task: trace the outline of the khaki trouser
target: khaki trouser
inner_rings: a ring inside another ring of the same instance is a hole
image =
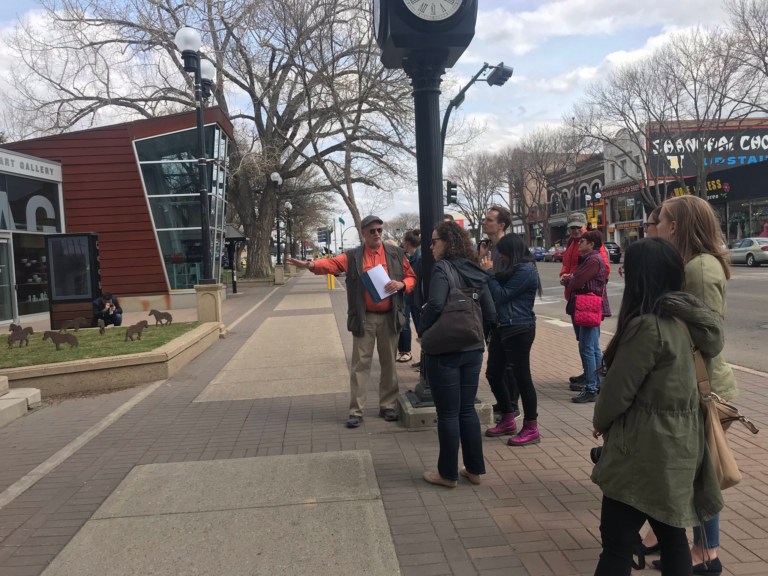
[[[374,346],[377,346],[381,368],[381,377],[379,385],[379,406],[383,409],[394,409],[398,392],[398,385],[395,366],[398,338],[398,334],[394,328],[391,313],[380,314],[372,313],[367,313],[364,325],[366,333],[361,337],[353,337],[352,367],[350,374],[350,415],[362,416],[364,412],[369,378],[371,369]]]

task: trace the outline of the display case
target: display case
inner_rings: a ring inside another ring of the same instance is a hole
[[[98,234],[85,233],[83,234],[58,234],[45,236],[45,248],[49,289],[51,328],[57,330],[63,321],[83,316],[89,326],[92,318],[92,302],[101,295],[101,284],[98,241]]]

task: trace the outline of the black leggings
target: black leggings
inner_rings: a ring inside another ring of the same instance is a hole
[[[498,329],[493,331],[489,345],[486,376],[502,413],[510,413],[512,404],[509,388],[505,382],[505,370],[510,366],[522,401],[525,420],[532,421],[537,420],[537,398],[531,375],[530,362],[530,351],[535,338],[535,325],[526,331],[510,336],[502,340]]]
[[[685,529],[669,526],[628,505],[604,496],[602,501],[601,522],[600,528],[603,548],[594,576],[631,576],[634,546],[640,542],[639,532],[647,519],[658,539],[662,565],[661,576],[692,576],[692,561]]]

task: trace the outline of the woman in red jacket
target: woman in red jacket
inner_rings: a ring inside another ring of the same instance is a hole
[[[576,271],[580,254],[579,251],[579,241],[581,237],[587,230],[587,218],[583,213],[578,212],[571,215],[568,226],[570,235],[568,239],[567,246],[563,259],[563,265],[559,275],[561,285],[565,286],[564,277],[571,275]],[[580,374],[582,375],[570,377],[570,389],[574,391],[579,392],[584,389],[586,382],[586,377],[584,373]],[[610,264],[608,256],[604,246],[601,246],[599,252],[605,261],[607,272],[607,280],[610,274]],[[572,317],[572,322],[578,343],[579,338],[579,327],[574,323]],[[570,297],[570,290],[566,287],[564,293],[565,300],[569,303]]]

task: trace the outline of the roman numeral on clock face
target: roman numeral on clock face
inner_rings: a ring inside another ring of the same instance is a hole
[[[424,3],[420,6],[419,11],[423,13],[426,11],[426,10],[428,6],[426,3]]]

